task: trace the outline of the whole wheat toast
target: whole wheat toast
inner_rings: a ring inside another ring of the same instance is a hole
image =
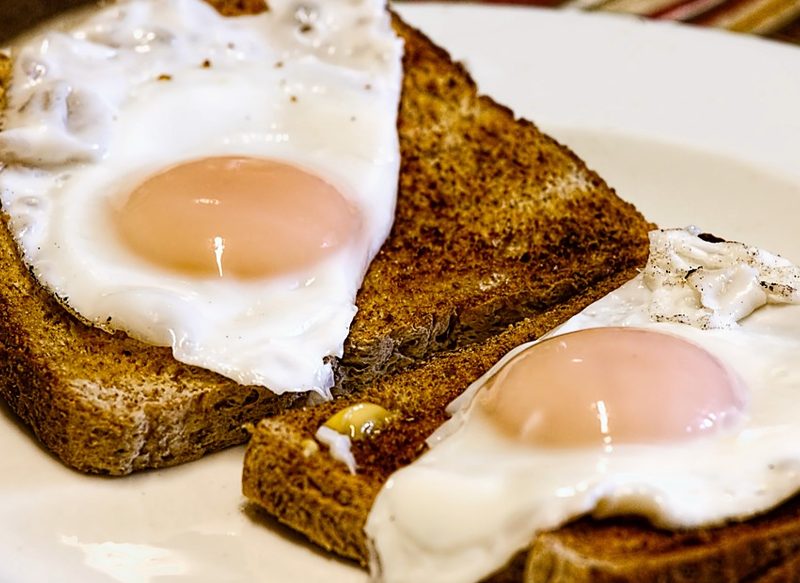
[[[443,352],[400,374],[385,375],[363,390],[316,408],[300,408],[263,420],[252,428],[243,470],[243,492],[253,504],[331,552],[367,565],[368,553],[363,528],[375,496],[392,472],[410,463],[426,449],[425,440],[446,418],[444,407],[512,347],[537,337],[625,281],[635,273],[635,261],[599,278],[585,292],[563,297],[558,304],[540,304],[540,309],[525,309],[525,317],[480,342]],[[794,499],[760,517],[722,527],[672,532],[655,528],[637,518],[580,519],[557,530],[537,535],[532,543],[486,580],[496,583],[654,582],[755,582],[800,581],[800,499]],[[352,475],[346,465],[330,456],[324,446],[312,445],[315,432],[334,413],[356,402],[375,402],[399,415],[390,425],[368,439],[351,443],[358,470]],[[407,60],[418,65],[423,58],[443,75],[460,78],[465,87],[472,85],[462,68],[442,61],[448,57],[425,39],[401,25],[408,46]],[[460,109],[468,98],[463,95],[457,101]],[[642,253],[634,253],[630,259],[643,260]],[[486,99],[483,107],[496,107]],[[508,119],[507,123],[526,123]]]
[[[243,491],[251,501],[325,549],[367,565],[368,553],[363,528],[375,496],[392,472],[410,463],[425,450],[425,438],[446,419],[444,406],[510,348],[538,336],[573,311],[585,298],[577,297],[570,303],[515,325],[485,343],[434,357],[430,362],[411,371],[384,379],[361,394],[311,409],[297,409],[258,423],[246,452],[243,475]],[[762,516],[721,527],[674,532],[658,529],[638,518],[580,519],[559,529],[537,535],[531,545],[485,581],[524,583],[642,583],[655,581],[682,583],[751,582],[768,583],[800,580],[800,498],[795,498]],[[358,401],[375,402],[399,414],[399,419],[371,438],[352,442],[358,470],[355,475],[323,449],[308,448],[308,440],[335,411]]]
[[[625,281],[635,268],[631,268],[599,282],[596,287],[513,325],[499,334],[482,342],[437,355],[424,364],[394,375],[387,375],[361,391],[311,408],[301,408],[261,421],[251,429],[252,437],[245,455],[243,474],[243,491],[247,497],[289,526],[301,532],[322,547],[365,564],[368,558],[363,527],[374,498],[391,473],[412,461],[425,450],[425,439],[447,418],[445,406],[513,347],[537,337],[585,307],[597,294],[610,291]],[[358,468],[352,475],[344,464],[330,456],[325,448],[309,448],[309,441],[321,425],[337,411],[357,402],[369,402],[379,404],[397,416],[397,421],[369,439],[353,441],[352,449]]]
[[[352,325],[342,361],[335,363],[338,394],[358,391],[389,371],[399,371],[436,353],[482,341],[519,319],[570,302],[585,289],[601,289],[603,282],[642,263],[648,225],[633,207],[623,202],[573,154],[487,98],[479,98],[468,75],[422,35],[395,19],[395,28],[406,41],[405,76],[398,123],[402,158],[396,221],[391,234],[371,266],[357,300],[359,311]],[[4,220],[0,233],[0,267],[5,275],[0,286],[0,393],[46,447],[67,464],[82,471],[115,475],[188,461],[248,438],[243,425],[306,402],[306,395],[288,394],[277,397],[263,387],[242,386],[211,372],[174,361],[169,349],[148,346],[119,333],[111,335],[80,323],[39,286],[21,262]],[[259,11],[264,2],[211,1],[224,15]],[[8,62],[0,63],[0,80],[9,82]]]

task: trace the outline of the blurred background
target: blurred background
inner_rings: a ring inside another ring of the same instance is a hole
[[[735,31],[761,35],[773,39],[800,45],[800,0],[482,0],[487,3],[504,4],[526,4],[561,9],[578,9],[590,11],[603,11],[629,13],[655,19],[673,20],[697,25],[723,28]],[[59,10],[86,3],[90,0],[0,0],[0,41],[8,38],[46,16]],[[404,2],[416,0],[396,0]]]
[[[486,3],[501,4],[532,5],[559,8],[628,13],[655,19],[673,20],[697,25],[723,28],[734,31],[757,34],[783,41],[790,42],[800,45],[800,0],[482,0]]]

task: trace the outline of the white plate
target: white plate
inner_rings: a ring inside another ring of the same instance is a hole
[[[660,224],[678,226],[694,223],[725,236],[760,244],[800,262],[797,203],[800,198],[800,50],[755,39],[621,17],[528,9],[426,4],[397,6],[401,13],[466,62],[483,89],[570,145],[627,198]],[[243,448],[235,448],[185,466],[118,479],[87,477],[69,471],[45,453],[4,408],[0,408],[0,583],[55,581],[142,583],[197,582],[364,582],[367,576],[351,565],[331,558],[303,544],[295,535],[268,521],[252,518],[242,511],[240,476]]]

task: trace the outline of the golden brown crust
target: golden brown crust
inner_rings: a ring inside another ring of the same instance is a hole
[[[0,234],[0,268],[4,274],[0,286],[0,394],[45,445],[69,465],[86,472],[117,474],[186,461],[247,438],[241,424],[286,408],[303,396],[291,395],[279,397],[260,387],[244,387],[213,373],[176,362],[168,349],[148,346],[120,334],[111,335],[85,325],[67,313],[54,298],[36,283],[18,258],[16,247],[4,222]]]
[[[52,296],[40,287],[21,262],[4,214],[0,226],[0,268],[4,274],[0,286],[0,394],[20,419],[26,423],[45,446],[67,464],[81,471],[118,475],[141,469],[174,465],[247,440],[243,425],[305,401],[305,394],[276,395],[262,387],[246,387],[211,372],[176,362],[168,349],[148,346],[119,333],[111,335],[84,324],[64,310]],[[10,78],[10,60],[0,56],[0,104],[4,104],[4,89]],[[257,6],[258,1],[233,2],[222,0],[214,3],[221,9],[242,10]]]
[[[221,14],[225,16],[254,15],[268,10],[268,3],[264,0],[206,0],[206,2],[212,6]]]
[[[410,364],[427,354],[482,341],[529,314],[538,313],[630,265],[642,262],[641,238],[645,223],[630,205],[622,201],[570,151],[538,131],[530,122],[515,119],[512,112],[486,97],[477,97],[475,84],[461,65],[451,62],[448,53],[396,18],[395,27],[406,42],[404,87],[398,124],[402,156],[399,199],[392,234],[371,266],[359,297],[359,311],[352,326],[341,371],[345,379],[367,383],[387,370]]]
[[[555,226],[562,250],[540,233],[535,233],[531,246],[544,245],[556,265],[560,254],[570,258],[563,269],[563,284],[576,277],[590,290],[581,295],[558,289],[559,277],[549,278],[553,287],[540,292],[538,309],[525,306],[528,317],[493,337],[489,328],[478,333],[489,335],[483,342],[465,345],[413,369],[381,379],[357,394],[320,408],[291,411],[258,423],[247,451],[243,473],[243,491],[248,498],[319,545],[365,564],[368,554],[362,529],[375,495],[393,470],[405,465],[424,450],[424,438],[444,420],[443,406],[509,348],[542,332],[634,274],[634,262],[618,263],[589,283],[573,273],[600,255],[580,256],[580,250],[595,249],[584,241],[568,251],[569,227]],[[687,583],[729,581],[773,583],[800,579],[800,499],[796,499],[764,516],[719,528],[672,532],[655,529],[640,519],[602,520],[582,519],[553,532],[539,534],[530,549],[517,554],[509,564],[487,579],[486,583],[675,582]],[[447,78],[466,75],[458,66],[446,67],[439,61],[447,55],[401,26],[410,54],[412,87],[425,86],[430,92],[406,100],[433,117],[413,127],[424,128],[441,119],[448,100],[458,103],[472,124],[487,123],[488,112],[475,113],[481,106],[492,109],[491,101],[468,99],[475,89],[467,78],[451,86]],[[306,458],[304,444],[329,415],[356,400],[376,402],[401,414],[400,419],[369,441],[354,442],[353,450],[360,469],[355,477],[323,450]],[[626,229],[630,245],[640,244],[637,216],[618,207],[618,231],[609,238],[622,254],[640,261],[641,255],[624,242]],[[588,218],[582,212],[586,206],[543,205],[536,218],[544,223],[560,216],[575,217],[575,230]],[[415,168],[403,180],[430,175],[417,159],[425,157],[417,140],[408,140],[404,168]],[[522,134],[536,130],[525,122],[511,122],[505,109],[488,123],[515,125]],[[450,148],[461,134],[476,136],[476,130],[460,126],[451,136],[439,136]],[[532,217],[518,216],[502,218],[507,206],[489,222],[489,227]],[[591,207],[597,218],[595,237],[611,226],[603,221],[602,208]],[[413,75],[427,69],[435,80],[427,85]],[[418,213],[420,225],[425,225],[427,208],[414,208],[407,217]],[[518,204],[519,189],[507,195],[507,204]],[[557,297],[560,303],[551,311],[546,310],[547,298]],[[514,296],[519,289],[503,288],[502,301]],[[491,293],[477,296],[474,305],[491,300]],[[516,221],[514,227],[531,235],[531,228]],[[493,256],[492,265],[504,266],[502,254]],[[431,93],[448,95],[437,106]],[[400,212],[397,224],[406,227],[405,213]],[[473,204],[488,204],[491,194]],[[392,253],[403,255],[407,250],[392,248]],[[444,175],[459,171],[449,166]]]
[[[423,36],[396,20],[395,24],[407,42],[406,75],[398,125],[403,159],[395,228],[370,269],[357,300],[358,310],[338,372],[341,393],[359,389],[388,371],[397,371],[438,351],[482,340],[528,313],[537,313],[624,268],[641,262],[645,223],[631,207],[618,199],[569,152],[486,98],[476,98],[474,84],[459,66]],[[5,224],[0,231],[0,265],[5,273],[0,293],[0,393],[48,448],[70,465],[83,471],[116,474],[179,463],[247,439],[241,426],[302,402],[303,396],[276,397],[265,389],[238,385],[213,373],[175,362],[167,349],[146,346],[121,334],[111,335],[84,325],[64,311],[33,280],[21,264]],[[259,3],[222,0],[213,3],[223,12],[235,13]],[[562,174],[576,178],[564,192]],[[559,222],[546,218],[561,215]]]
[[[623,581],[629,582],[664,581],[795,581],[800,574],[796,557],[800,548],[800,499],[796,498],[760,517],[722,527],[674,532],[657,529],[638,519],[579,520],[554,532],[541,534],[534,542],[527,564],[527,581],[542,581],[550,583],[600,582]]]
[[[6,104],[6,87],[11,75],[11,59],[0,53],[0,112],[4,111]],[[2,129],[2,123],[0,120],[0,129]]]
[[[404,95],[399,116],[402,153],[401,192],[415,192],[399,203],[394,233],[403,232],[407,239],[389,239],[371,270],[364,288],[376,299],[375,290],[414,289],[414,293],[391,302],[392,311],[366,310],[358,316],[352,332],[369,323],[369,329],[393,340],[392,324],[396,321],[413,322],[426,333],[400,355],[412,353],[426,342],[454,348],[402,372],[375,378],[370,386],[336,402],[311,409],[299,409],[260,422],[254,429],[243,467],[243,491],[247,497],[324,548],[365,563],[367,550],[362,528],[376,493],[391,473],[423,452],[425,438],[445,419],[444,406],[512,347],[541,334],[630,278],[646,259],[648,223],[629,205],[623,202],[571,153],[488,98],[479,96],[466,71],[420,33],[396,20],[395,26],[406,41]],[[332,413],[356,401],[375,402],[399,414],[399,418],[372,439],[352,443],[359,471],[355,476],[323,450],[308,457],[304,452],[307,441]],[[443,305],[439,313],[452,315],[432,327],[422,299]],[[502,580],[518,580],[526,562],[523,555],[497,576]],[[415,264],[414,278],[403,278],[403,264]],[[437,330],[440,338],[430,338],[431,329]]]
[[[365,564],[367,560],[366,543],[362,529],[374,497],[391,473],[413,460],[424,450],[426,437],[446,419],[445,407],[458,394],[514,346],[537,337],[633,276],[635,269],[631,268],[605,280],[595,289],[573,297],[550,310],[524,320],[486,341],[435,356],[426,364],[382,379],[355,394],[312,408],[297,409],[260,422],[255,428],[246,453],[243,474],[244,494],[286,524],[304,534],[322,547]],[[305,443],[333,412],[359,401],[376,403],[399,415],[397,419],[371,439],[354,442],[352,450],[359,467],[357,475],[351,475],[342,463],[335,460],[323,450],[310,456],[305,455]]]

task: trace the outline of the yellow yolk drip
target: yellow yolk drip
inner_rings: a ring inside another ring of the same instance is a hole
[[[358,212],[335,187],[317,176],[289,164],[266,159],[241,157],[212,157],[176,165],[150,177],[134,188],[123,204],[112,209],[114,224],[122,241],[135,253],[155,264],[170,270],[198,276],[232,276],[245,279],[280,276],[301,270],[319,262],[351,242],[361,231],[361,218]]]
[[[360,439],[371,434],[385,425],[394,418],[393,414],[382,407],[371,403],[358,403],[339,411],[326,421],[323,425],[343,435],[349,435],[351,439]]]

